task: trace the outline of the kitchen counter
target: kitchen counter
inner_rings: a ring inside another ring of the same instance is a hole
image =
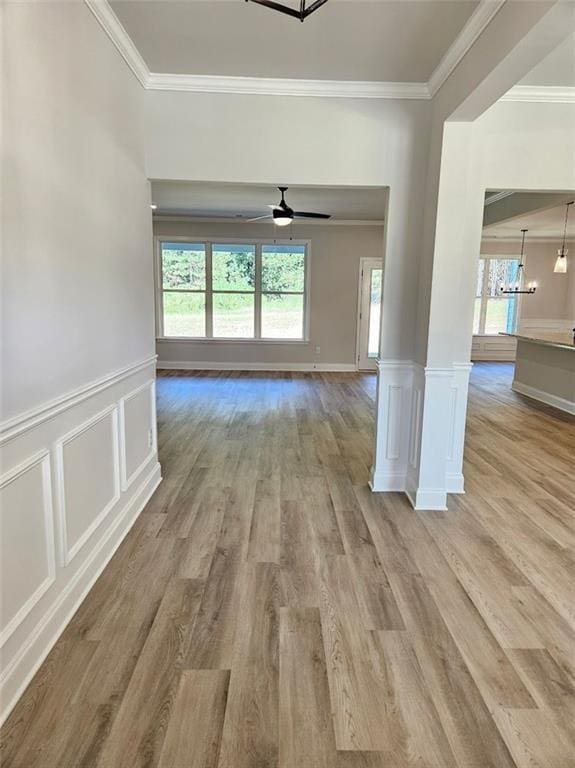
[[[562,332],[534,331],[502,334],[517,338],[517,347],[514,376],[512,390],[571,414],[575,414],[575,345],[572,332]]]
[[[513,337],[523,341],[560,348],[575,350],[575,342],[573,333],[569,332],[543,331],[532,331],[534,332],[501,333],[501,335]]]

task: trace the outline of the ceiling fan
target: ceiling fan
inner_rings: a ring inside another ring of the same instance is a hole
[[[289,187],[277,187],[281,194],[281,201],[276,205],[267,205],[272,209],[271,213],[248,220],[248,223],[265,219],[272,219],[274,224],[281,226],[288,226],[295,218],[320,219],[327,219],[332,218],[330,214],[319,213],[298,211],[294,211],[285,201],[285,194]]]

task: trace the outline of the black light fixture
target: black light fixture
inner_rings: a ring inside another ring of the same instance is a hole
[[[288,187],[283,186],[278,188],[281,194],[281,201],[277,204],[268,206],[273,212],[247,220],[248,223],[263,220],[270,219],[278,226],[286,226],[291,224],[294,219],[331,219],[331,214],[312,212],[295,211],[286,202],[285,197]]]
[[[524,272],[524,266],[523,261],[525,236],[529,229],[522,229],[522,239],[520,261],[517,271],[515,284],[512,287],[509,283],[507,286],[503,285],[500,286],[500,293],[505,294],[535,294],[538,285],[534,282],[530,282],[527,288],[523,288]]]
[[[561,249],[557,251],[558,255],[554,268],[554,272],[563,274],[567,272],[567,256],[568,250],[565,249],[566,236],[569,208],[575,201],[572,201],[566,204],[566,211],[565,216],[563,240]]]
[[[306,6],[306,0],[300,0],[299,6],[299,10],[272,0],[245,0],[247,1],[254,2],[282,13],[298,19],[302,22],[315,11],[327,2],[327,0],[317,0]]]

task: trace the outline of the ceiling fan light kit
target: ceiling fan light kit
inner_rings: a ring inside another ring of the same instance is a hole
[[[328,0],[316,0],[308,4],[305,0],[300,0],[299,9],[270,0],[246,0],[246,2],[253,2],[297,19],[304,23],[306,18],[325,4]]]
[[[572,201],[566,204],[566,208],[563,239],[562,246],[557,252],[557,257],[554,268],[554,273],[565,274],[567,271],[567,257],[568,251],[565,247],[567,226],[568,216],[570,207],[575,201]]]
[[[281,194],[281,201],[276,205],[268,205],[272,209],[272,213],[247,220],[248,223],[269,219],[277,226],[286,226],[292,223],[294,219],[302,218],[309,219],[327,219],[332,218],[330,214],[296,211],[289,206],[285,200],[285,194],[289,187],[277,187]]]

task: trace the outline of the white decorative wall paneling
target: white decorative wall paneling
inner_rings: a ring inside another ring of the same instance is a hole
[[[157,454],[155,403],[155,355],[112,373],[58,399],[0,424],[0,442],[3,473],[0,482],[0,500],[2,611],[0,622],[0,643],[2,647],[1,700],[0,721],[4,720],[162,479]]]
[[[120,459],[121,485],[122,491],[126,491],[157,452],[156,396],[155,379],[150,379],[119,400],[120,438]]]
[[[26,461],[5,474],[0,481],[0,546],[2,569],[14,577],[9,580],[2,578],[1,586],[2,628],[0,638],[1,648],[55,581],[54,523],[49,450],[43,450],[32,456]],[[30,551],[30,562],[22,561],[20,555],[24,545]]]
[[[416,509],[445,509],[446,493],[464,493],[462,467],[469,374],[471,367],[470,363],[455,364],[448,368],[425,368],[411,361],[378,361],[378,400],[386,406],[378,409],[378,421],[375,460],[370,483],[373,491],[404,491]],[[421,445],[421,437],[424,428],[434,437],[433,446]]]
[[[107,408],[73,430],[56,443],[55,448],[58,495],[58,511],[60,534],[61,560],[63,566],[67,566],[97,529],[118,502],[121,494],[120,485],[118,418],[118,407],[114,405]]]

